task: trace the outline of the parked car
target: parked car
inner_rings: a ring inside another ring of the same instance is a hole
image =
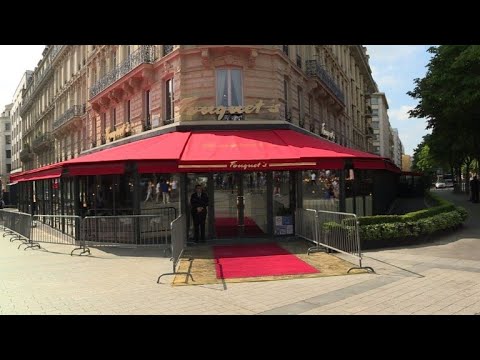
[[[447,185],[443,182],[441,182],[437,181],[435,184],[435,188],[437,189],[441,188],[445,188],[446,186]]]

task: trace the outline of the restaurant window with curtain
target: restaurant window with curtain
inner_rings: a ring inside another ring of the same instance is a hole
[[[242,69],[216,69],[216,90],[217,106],[239,106],[243,105],[243,96],[242,73]]]

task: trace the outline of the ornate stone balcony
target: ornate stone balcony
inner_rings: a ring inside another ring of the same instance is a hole
[[[79,120],[81,116],[85,114],[85,105],[75,105],[71,107],[63,114],[56,120],[54,121],[53,126],[53,130],[55,131],[64,125],[68,123],[75,123],[78,118]]]
[[[154,62],[156,58],[156,54],[154,46],[150,45],[142,45],[142,46],[129,55],[127,59],[117,66],[93,85],[90,90],[90,99],[94,98],[110,86],[136,68],[145,63],[150,64]]]
[[[345,105],[345,98],[343,93],[335,82],[328,73],[321,65],[317,60],[306,60],[306,71],[307,75],[313,77],[317,78],[332,95],[343,105]]]
[[[50,133],[43,133],[35,138],[32,142],[32,148],[33,152],[38,153],[42,152],[43,151],[48,150],[52,147],[53,143],[53,139]]]

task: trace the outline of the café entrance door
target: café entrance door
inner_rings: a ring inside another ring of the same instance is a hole
[[[265,172],[235,172],[223,173],[213,174],[214,186],[214,209],[215,213],[214,226],[216,238],[257,237],[261,237],[268,234],[267,223],[267,176]]]

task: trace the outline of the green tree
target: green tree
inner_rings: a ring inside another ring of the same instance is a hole
[[[423,118],[427,119],[427,129],[432,129],[432,135],[427,139],[429,160],[439,163],[458,174],[462,168],[468,168],[474,159],[480,161],[480,45],[443,45],[438,47],[432,47],[427,50],[432,54],[432,58],[427,67],[427,72],[424,78],[414,80],[415,84],[414,90],[406,93],[418,101],[418,105],[410,112],[410,117]],[[429,162],[423,161],[418,164],[422,167]]]

